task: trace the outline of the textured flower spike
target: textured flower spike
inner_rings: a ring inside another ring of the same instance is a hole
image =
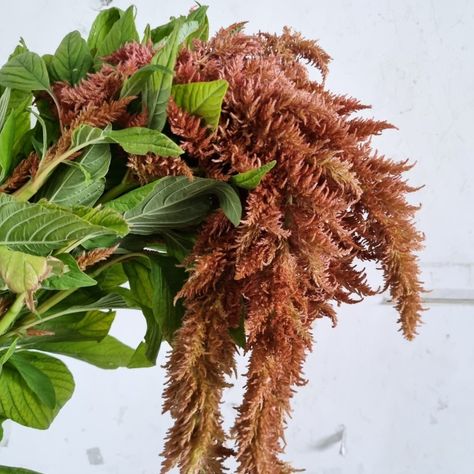
[[[412,338],[419,323],[422,290],[415,252],[421,247],[422,237],[413,226],[414,207],[407,203],[405,194],[414,191],[401,177],[410,167],[405,163],[395,163],[373,153],[369,138],[392,126],[386,122],[351,117],[352,113],[368,108],[355,99],[330,93],[323,87],[330,57],[316,44],[287,29],[279,36],[263,34],[248,36],[234,26],[221,31],[207,43],[195,41],[193,50],[182,50],[176,68],[177,83],[225,79],[230,83],[217,133],[211,135],[201,124],[173,105],[169,107],[169,122],[188,157],[207,176],[227,180],[234,175],[276,160],[276,166],[263,179],[257,188],[241,194],[245,201],[245,216],[239,228],[224,227],[213,216],[202,230],[188,262],[192,273],[181,293],[187,308],[183,329],[177,333],[168,367],[169,381],[164,408],[176,419],[165,448],[165,470],[178,463],[183,473],[220,472],[221,450],[211,443],[189,442],[195,432],[204,440],[223,442],[218,403],[232,360],[233,345],[230,341],[225,357],[216,357],[215,336],[220,333],[224,342],[229,331],[245,314],[246,348],[250,355],[246,392],[232,433],[236,440],[240,474],[292,473],[293,469],[278,458],[283,450],[284,425],[295,386],[303,385],[302,368],[306,354],[312,347],[311,326],[315,319],[326,316],[337,322],[331,303],[356,302],[376,291],[367,284],[365,272],[356,266],[357,260],[379,262],[396,306],[405,337]],[[319,68],[324,82],[311,81],[301,59]],[[212,406],[212,423],[206,424],[197,414],[200,408]],[[205,370],[197,370],[195,354],[206,353]],[[212,312],[209,302],[219,300],[224,312]]]

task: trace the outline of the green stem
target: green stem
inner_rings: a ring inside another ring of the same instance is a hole
[[[58,115],[58,119],[60,128],[61,134],[63,134],[64,130],[62,122],[61,110],[60,105],[55,95],[50,91],[48,91],[48,92],[54,103],[57,110]]]
[[[8,310],[0,320],[0,336],[4,335],[15,321],[22,309],[26,295],[26,293],[20,293],[17,297],[13,304],[12,304]]]
[[[127,171],[121,183],[114,187],[109,190],[104,194],[101,197],[96,204],[102,204],[110,201],[120,196],[126,192],[136,187],[136,183],[129,181],[130,173],[131,172]]]
[[[25,185],[12,194],[20,201],[28,201],[43,185],[58,165],[73,155],[83,147],[76,147],[69,150],[63,154],[45,164],[45,162],[41,162],[38,171],[35,176],[30,179]]]

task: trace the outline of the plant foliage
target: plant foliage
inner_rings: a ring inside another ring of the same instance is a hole
[[[251,353],[246,392],[234,429],[240,473],[287,473],[293,470],[280,460],[284,422],[295,386],[303,384],[301,369],[306,352],[311,349],[311,322],[322,316],[336,317],[330,302],[353,302],[353,298],[373,294],[356,260],[380,262],[406,337],[413,338],[419,321],[421,288],[415,254],[422,239],[411,224],[415,207],[406,203],[405,194],[412,191],[400,175],[410,167],[375,155],[369,139],[391,125],[350,116],[364,107],[358,101],[326,91],[324,81],[310,81],[303,59],[317,68],[325,79],[329,56],[315,43],[285,29],[282,35],[245,35],[242,24],[231,25],[209,40],[207,7],[199,5],[188,14],[138,33],[134,8],[101,10],[86,39],[76,30],[65,36],[53,53],[40,56],[21,42],[0,70],[0,419],[46,430],[74,392],[74,380],[62,357],[74,358],[104,369],[152,367],[164,341],[172,345],[164,407],[175,419],[164,449],[163,473],[178,465],[182,473],[223,472],[223,461],[229,455],[219,407],[222,394],[234,369],[234,356],[239,347]],[[142,339],[132,348],[110,334],[117,308],[141,312],[147,327]],[[1,472],[29,472],[0,466]]]

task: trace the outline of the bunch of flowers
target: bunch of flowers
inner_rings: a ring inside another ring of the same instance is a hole
[[[328,317],[336,324],[335,304],[356,302],[381,290],[371,288],[359,263],[372,261],[380,264],[405,337],[412,340],[420,320],[422,288],[415,253],[423,242],[412,221],[417,208],[406,201],[406,194],[415,191],[401,176],[412,165],[379,156],[371,147],[370,138],[391,127],[390,123],[353,116],[367,106],[350,97],[333,94],[324,86],[330,58],[317,44],[286,28],[282,34],[244,34],[244,23],[232,25],[208,39],[207,7],[200,7],[157,28],[147,27],[141,38],[136,31],[133,6],[125,11],[113,8],[100,12],[86,41],[77,31],[67,35],[53,55],[38,56],[21,42],[0,72],[0,418],[45,430],[73,392],[73,379],[65,364],[50,353],[72,356],[104,368],[153,366],[163,339],[171,345],[164,408],[175,419],[164,446],[162,473],[176,466],[185,474],[222,473],[228,456],[236,456],[239,473],[279,474],[295,471],[281,460],[285,422],[295,388],[305,383],[301,368],[312,345],[312,325],[316,318]],[[249,355],[246,390],[232,431],[225,434],[220,409],[222,395],[235,368],[235,356],[240,347]],[[117,308],[141,309],[148,326],[139,347],[132,349],[108,334]],[[320,80],[309,79],[308,65],[319,71]]]

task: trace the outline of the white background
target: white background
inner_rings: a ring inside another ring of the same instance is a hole
[[[327,86],[336,91],[350,94],[375,107],[370,113],[394,123],[400,131],[389,131],[373,143],[384,153],[398,159],[409,158],[419,163],[409,177],[414,184],[427,184],[415,198],[424,204],[417,220],[427,236],[426,248],[420,256],[427,286],[439,295],[441,290],[472,290],[474,286],[474,224],[473,201],[474,97],[474,3],[468,0],[432,1],[389,0],[275,1],[208,1],[212,31],[236,21],[249,20],[248,31],[279,31],[287,24],[315,39],[334,57]],[[357,306],[340,308],[340,324],[334,331],[325,320],[315,326],[316,351],[309,357],[305,370],[310,382],[294,398],[295,411],[287,432],[287,458],[310,474],[474,474],[474,347],[472,340],[474,308],[468,304],[432,304],[418,338],[409,344],[396,331],[396,312],[376,298]],[[8,447],[0,447],[0,464],[20,465],[48,474],[158,474],[159,454],[170,419],[160,414],[163,371],[159,367],[147,370],[107,372],[73,361],[69,364],[76,376],[77,392],[46,433],[9,424]],[[102,2],[95,0],[19,0],[12,2],[1,1],[0,62],[4,62],[21,35],[31,49],[41,54],[54,51],[62,37],[74,28],[85,34]],[[136,0],[139,26],[163,24],[169,16],[187,12],[192,1]],[[144,327],[139,315],[123,312],[113,332],[131,344],[138,342]],[[224,408],[226,423],[230,424],[241,394],[240,379],[226,397]],[[125,8],[129,3],[115,0],[112,5]]]

